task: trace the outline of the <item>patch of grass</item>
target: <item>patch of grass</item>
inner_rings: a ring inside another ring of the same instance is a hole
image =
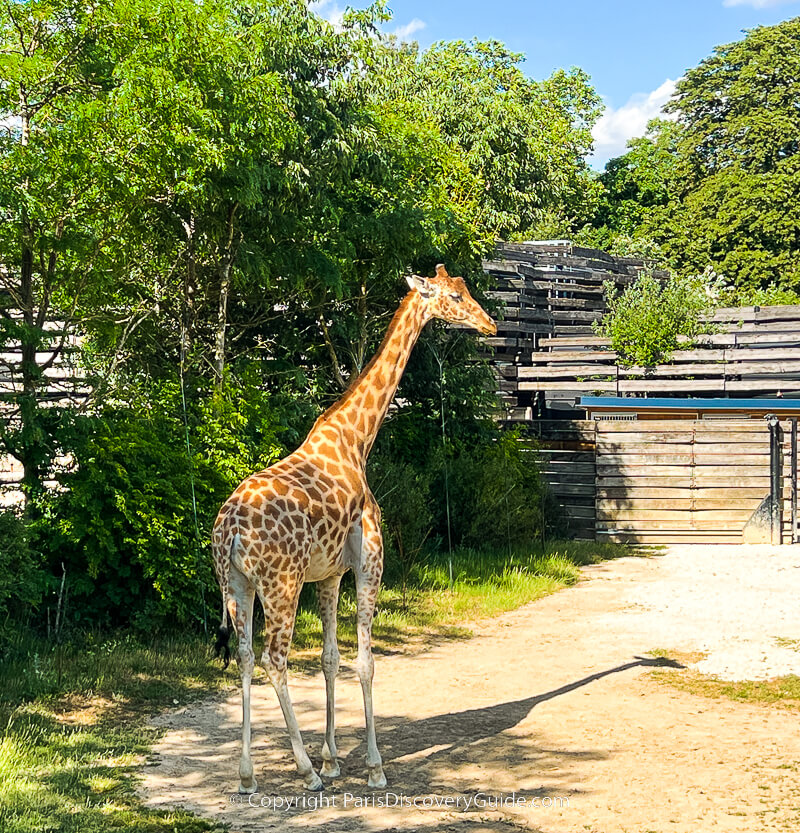
[[[102,638],[87,633],[68,645],[56,646],[30,636],[19,640],[6,655],[0,669],[0,829],[6,833],[89,833],[118,830],[146,833],[198,833],[219,828],[184,811],[169,812],[146,810],[134,793],[132,776],[157,734],[143,725],[147,715],[174,702],[184,703],[235,682],[235,669],[225,672],[211,662],[207,640],[197,637],[158,639],[144,644],[131,636]]]
[[[708,655],[700,651],[678,651],[658,648],[647,652],[647,655],[659,659],[663,659],[684,666],[699,662]]]
[[[692,671],[656,670],[651,675],[656,679],[682,691],[715,699],[726,698],[739,702],[753,703],[795,710],[800,710],[800,676],[791,675],[763,681],[727,681]]]
[[[790,675],[769,680],[753,681],[727,681],[689,669],[676,670],[668,669],[660,669],[650,673],[651,678],[685,692],[714,699],[726,698],[734,701],[759,704],[800,711],[800,676]],[[676,661],[684,665],[697,662],[704,658],[705,654],[699,652],[687,653],[657,649],[648,653],[655,656]]]

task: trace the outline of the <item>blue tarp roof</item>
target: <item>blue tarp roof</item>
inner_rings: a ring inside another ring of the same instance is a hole
[[[800,399],[770,398],[727,399],[723,398],[670,398],[581,396],[580,407],[588,408],[597,407],[610,407],[624,409],[646,410],[651,409],[698,410],[757,410],[761,411],[800,410]]]

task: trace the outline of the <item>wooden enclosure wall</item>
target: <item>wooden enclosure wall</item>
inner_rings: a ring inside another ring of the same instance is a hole
[[[517,391],[536,391],[578,396],[582,394],[615,395],[685,395],[747,397],[771,394],[796,395],[800,390],[800,305],[759,308],[730,308],[717,311],[711,321],[718,327],[727,331],[699,336],[702,346],[673,352],[668,363],[649,368],[620,366],[608,339],[592,336],[554,337],[539,340],[539,349],[527,354],[527,361],[516,366]]]
[[[741,543],[743,527],[770,490],[770,438],[767,423],[762,419],[737,420],[662,420],[602,421],[596,422],[596,537],[626,542],[669,543]],[[781,424],[784,431],[783,454],[784,541],[789,542],[791,533],[791,466],[790,423],[786,421]]]
[[[649,420],[529,422],[522,442],[525,452],[540,470],[550,492],[566,534],[573,538],[648,543],[743,543],[743,527],[770,491],[770,437],[766,419],[716,420]],[[790,421],[780,422],[783,430],[783,542],[791,542],[792,507]]]

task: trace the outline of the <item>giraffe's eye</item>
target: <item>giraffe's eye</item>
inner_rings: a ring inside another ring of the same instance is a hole
[[[456,302],[458,303],[459,302],[463,301],[463,297],[460,293],[454,292],[453,293],[449,293],[450,298]]]

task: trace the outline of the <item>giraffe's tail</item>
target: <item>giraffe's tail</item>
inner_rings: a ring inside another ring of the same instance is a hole
[[[230,650],[229,641],[232,621],[225,605],[224,615],[225,619],[223,624],[219,627],[214,647],[215,657],[221,657],[223,662],[223,667],[227,668],[230,661]]]
[[[222,623],[218,630],[214,648],[215,656],[222,659],[224,668],[228,667],[231,655],[229,643],[232,627],[232,621],[228,605],[228,587],[229,565],[223,558],[221,566],[223,575],[219,575],[223,613]],[[240,540],[237,533],[232,540],[230,558],[234,557],[238,548]]]

